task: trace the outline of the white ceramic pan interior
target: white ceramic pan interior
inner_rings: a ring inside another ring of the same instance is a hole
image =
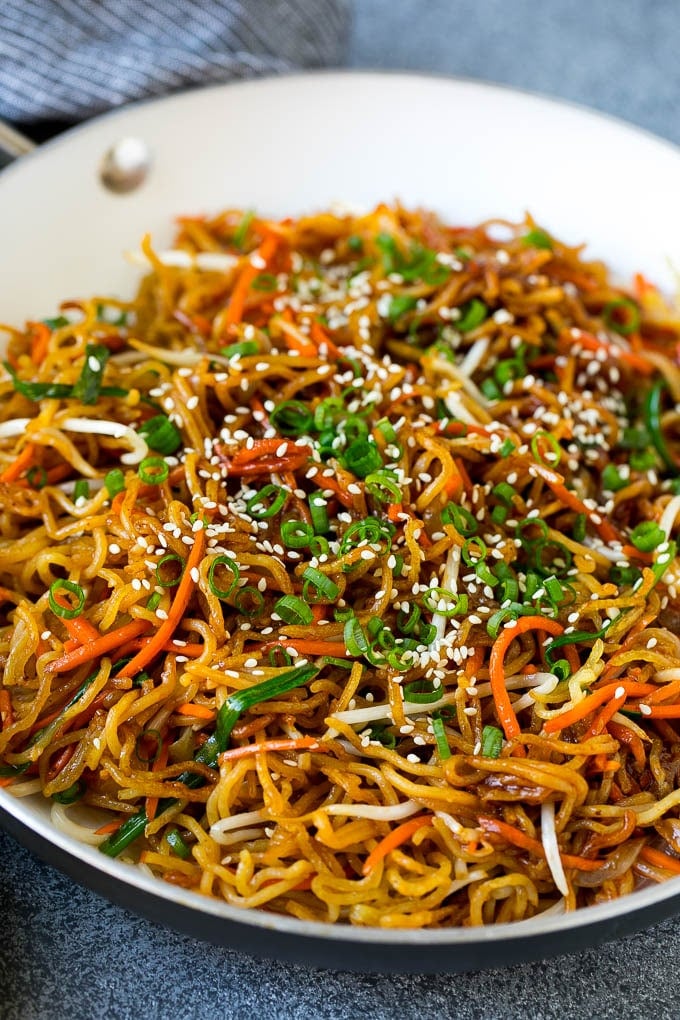
[[[394,198],[435,209],[450,222],[471,223],[492,215],[520,219],[527,209],[547,228],[571,243],[587,241],[589,254],[605,258],[624,280],[639,270],[669,290],[674,284],[672,265],[680,266],[680,151],[632,127],[574,107],[485,84],[408,75],[360,73],[300,76],[206,89],[130,108],[91,122],[15,163],[0,175],[0,221],[3,245],[0,321],[17,323],[54,314],[60,300],[93,294],[131,295],[137,273],[123,258],[147,230],[161,248],[171,240],[174,215],[240,206],[279,216],[321,209],[338,200],[359,207]],[[573,914],[490,928],[418,932],[330,927],[264,914],[246,913],[164,883],[75,842],[52,827],[47,806],[38,800],[18,800],[0,789],[0,816],[46,856],[68,862],[111,898],[152,903],[145,911],[171,924],[179,917],[195,916],[194,930],[218,938],[236,943],[236,932],[261,933],[328,947],[317,959],[332,964],[339,945],[356,947],[356,954],[342,957],[344,965],[371,967],[376,947],[389,948],[407,969],[433,969],[426,960],[450,967],[496,965],[502,958],[520,958],[518,946],[532,931],[530,956],[603,938],[672,912],[676,882],[643,890],[627,898]],[[105,151],[125,137],[139,138],[149,147],[153,163],[146,183],[128,195],[114,195],[100,184],[98,172]],[[262,943],[265,952],[278,954],[276,946]]]

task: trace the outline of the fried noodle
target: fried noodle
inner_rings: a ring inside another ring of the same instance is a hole
[[[9,338],[0,391],[0,782],[10,793],[49,799],[54,825],[105,853],[139,863],[161,879],[240,906],[321,921],[404,928],[488,925],[606,901],[680,873],[680,571],[676,542],[680,503],[679,320],[657,289],[640,275],[632,291],[533,222],[449,226],[427,211],[380,205],[367,216],[332,212],[275,222],[231,209],[215,217],[182,217],[173,250],[156,252],[147,236],[136,258],[148,268],[133,302],[99,296],[65,303],[58,318],[4,328]]]

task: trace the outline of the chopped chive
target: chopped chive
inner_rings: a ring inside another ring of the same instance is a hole
[[[61,618],[71,620],[81,615],[87,597],[82,587],[76,583],[65,579],[57,579],[50,586],[48,598],[50,608],[55,615]],[[57,596],[64,593],[68,604],[57,600]],[[70,604],[69,596],[73,596],[76,604]]]
[[[485,757],[494,758],[498,758],[502,750],[503,736],[502,731],[498,728],[491,725],[483,726],[482,735],[482,740],[481,755]]]

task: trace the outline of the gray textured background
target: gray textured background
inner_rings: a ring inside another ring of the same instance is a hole
[[[2,1020],[73,1017],[111,1020],[202,1017],[311,1018],[485,1018],[559,1018],[678,1017],[680,921],[667,922],[637,936],[574,956],[522,967],[467,975],[428,977],[383,977],[312,971],[277,963],[259,964],[238,953],[207,946],[149,924],[79,888],[32,857],[4,834],[0,834],[0,1012]],[[423,69],[494,80],[575,100],[628,119],[680,143],[680,4],[675,0],[474,0],[357,0],[350,61],[354,66]]]

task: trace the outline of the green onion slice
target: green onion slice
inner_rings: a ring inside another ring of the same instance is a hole
[[[478,298],[474,298],[461,307],[461,316],[454,324],[457,330],[464,333],[471,331],[479,326],[487,318],[489,311],[486,304]]]
[[[664,542],[666,537],[662,528],[654,521],[643,521],[634,528],[630,535],[631,543],[639,550],[645,552],[650,552],[656,549],[660,544]]]
[[[226,555],[219,555],[212,559],[208,569],[207,577],[209,588],[213,595],[222,600],[228,599],[238,584],[240,577],[240,571],[238,565],[234,559]],[[230,582],[226,588],[221,587],[215,580],[215,572],[219,567],[224,567],[232,575]]]
[[[438,755],[441,762],[451,757],[451,752],[445,729],[445,724],[442,716],[436,716],[432,718],[432,727],[436,742]]]
[[[167,481],[169,473],[169,468],[165,460],[161,457],[147,457],[140,462],[138,469],[138,474],[143,483],[150,485],[160,485]]]
[[[125,486],[125,478],[122,469],[115,468],[109,471],[105,476],[104,483],[110,498],[112,499],[120,492],[124,490]]]
[[[173,454],[182,446],[182,436],[176,425],[165,415],[160,414],[150,418],[139,426],[138,432],[146,441],[149,448],[165,456]]]
[[[630,298],[621,298],[609,302],[605,305],[602,314],[604,321],[608,328],[622,335],[628,335],[637,331],[640,327],[641,317],[638,305]]]
[[[400,503],[402,498],[402,491],[392,472],[384,470],[368,474],[365,479],[366,492],[376,500],[383,503]]]
[[[55,615],[63,619],[73,619],[81,615],[86,599],[85,593],[80,585],[69,580],[57,579],[50,586],[48,597],[50,608]],[[65,605],[63,601],[58,601],[57,596],[61,593],[65,593],[68,604]],[[69,596],[75,597],[75,604],[70,604]]]
[[[75,803],[83,797],[87,788],[83,780],[78,780],[65,790],[53,794],[51,799],[56,802],[65,805],[69,805]]]
[[[404,700],[416,704],[430,704],[440,700],[442,693],[442,688],[435,688],[431,681],[427,680],[417,680],[407,684],[403,688]]]
[[[293,437],[298,437],[311,431],[314,424],[314,416],[308,405],[298,400],[287,400],[276,406],[269,416],[270,424],[284,436]]]
[[[271,518],[281,511],[287,501],[288,493],[282,487],[272,484],[268,484],[249,498],[246,504],[246,510],[250,517],[260,520]]]
[[[306,602],[333,602],[339,595],[339,587],[327,576],[312,566],[308,566],[304,571],[302,575],[303,581],[303,597]]]
[[[502,730],[494,726],[488,725],[482,729],[482,742],[481,755],[485,757],[494,758],[498,758],[502,750],[503,738]]]
[[[353,615],[344,623],[343,635],[344,641],[347,649],[352,656],[362,656],[369,650],[369,642],[359,620]]]
[[[469,538],[477,534],[478,528],[478,523],[471,511],[464,507],[450,502],[444,506],[441,512],[441,518],[443,523],[453,525],[461,536],[465,538]]]
[[[191,851],[179,832],[178,828],[173,828],[166,833],[166,841],[175,854],[182,859],[187,859],[190,855]]]
[[[79,378],[73,387],[73,397],[79,399],[85,404],[94,404],[99,398],[103,376],[106,364],[110,356],[110,351],[103,345],[87,344],[85,350],[85,361]]]
[[[171,588],[177,586],[180,582],[185,565],[185,561],[182,557],[175,553],[170,552],[163,555],[158,562],[155,569],[155,578],[158,585],[164,588]],[[168,571],[163,569],[166,565],[171,564],[179,564],[179,572],[174,576],[171,574],[168,578]]]
[[[310,606],[302,599],[297,596],[288,594],[278,599],[274,606],[274,612],[286,623],[293,625],[308,625],[313,622],[314,617]]]
[[[454,593],[449,590],[442,587],[433,587],[423,594],[423,604],[426,609],[431,612],[447,618],[459,615],[465,615],[468,610],[468,597],[467,593],[459,594]],[[442,608],[441,605],[442,600],[450,604]]]

